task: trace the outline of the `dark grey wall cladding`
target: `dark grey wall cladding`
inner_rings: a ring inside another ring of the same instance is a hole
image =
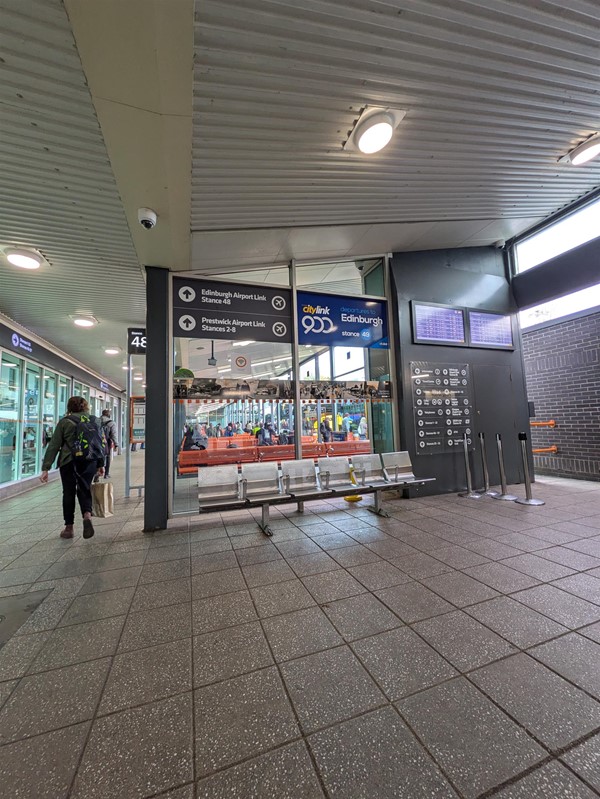
[[[508,481],[514,483],[523,481],[517,432],[529,430],[528,414],[520,336],[515,318],[513,322],[514,351],[500,351],[474,348],[412,344],[410,300],[440,303],[508,314],[516,312],[516,305],[507,279],[501,251],[487,247],[400,253],[394,254],[392,262],[393,296],[395,307],[397,367],[400,392],[399,404],[401,448],[410,452],[417,476],[437,478],[436,483],[428,484],[425,494],[457,491],[466,487],[463,453],[419,454],[415,444],[415,428],[411,395],[410,362],[469,363],[474,392],[474,437],[481,431],[485,434],[492,485],[499,483],[495,438],[496,433],[502,434]],[[479,446],[471,457],[475,484],[482,483]]]
[[[534,330],[524,331],[522,335],[528,396],[536,404],[536,421],[556,420],[556,428],[532,428],[533,447],[558,446],[558,452],[553,455],[534,455],[536,472],[585,479],[600,480],[600,311],[589,315],[573,318]]]

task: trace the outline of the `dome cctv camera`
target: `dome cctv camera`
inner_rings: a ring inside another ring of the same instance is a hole
[[[141,225],[147,230],[152,229],[157,223],[157,215],[152,209],[146,208],[139,208],[138,211],[138,220]]]

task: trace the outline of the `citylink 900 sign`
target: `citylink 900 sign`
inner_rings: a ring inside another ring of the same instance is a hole
[[[305,333],[330,333],[334,331],[335,327],[329,315],[330,311],[330,307],[318,305],[317,306],[305,305],[302,309],[303,314],[301,323]]]

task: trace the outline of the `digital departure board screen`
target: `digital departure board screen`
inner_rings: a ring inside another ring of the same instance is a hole
[[[512,325],[510,316],[486,312],[469,310],[469,338],[471,346],[492,348],[513,349]]]
[[[412,302],[413,324],[413,339],[415,343],[461,346],[466,345],[465,322],[463,309],[431,304]]]

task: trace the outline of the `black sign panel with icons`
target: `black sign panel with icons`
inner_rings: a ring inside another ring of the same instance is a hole
[[[127,350],[128,354],[146,354],[146,345],[147,341],[146,336],[146,328],[128,328],[128,337]]]
[[[474,449],[473,410],[473,395],[469,368],[469,364],[446,364],[418,361],[410,363],[410,371],[417,454],[436,454],[461,451],[465,432],[470,449]]]
[[[291,343],[292,338],[291,321],[291,292],[287,289],[276,289],[255,285],[247,285],[188,278],[174,277],[173,282],[173,333],[175,337],[230,340],[249,339],[256,341]]]

